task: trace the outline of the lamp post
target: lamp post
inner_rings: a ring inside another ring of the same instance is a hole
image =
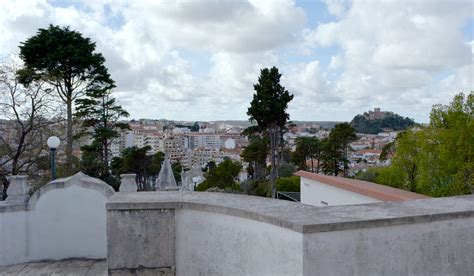
[[[51,155],[51,176],[52,180],[55,180],[56,179],[56,175],[55,156],[56,150],[58,147],[60,143],[60,142],[59,138],[55,136],[48,137],[47,144],[50,149]]]

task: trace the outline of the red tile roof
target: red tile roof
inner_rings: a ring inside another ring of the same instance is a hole
[[[317,174],[304,171],[299,171],[294,174],[296,175],[313,180],[325,184],[349,191],[383,201],[389,201],[393,202],[398,201],[403,201],[428,198],[428,196],[423,195],[387,186],[360,180]]]

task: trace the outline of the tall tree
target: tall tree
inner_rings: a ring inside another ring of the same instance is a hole
[[[27,84],[35,79],[40,79],[46,82],[54,88],[58,96],[66,106],[67,112],[66,151],[67,167],[72,171],[73,157],[72,153],[73,149],[73,105],[75,100],[81,97],[88,91],[106,87],[111,87],[114,83],[104,65],[105,61],[104,57],[99,53],[95,53],[95,43],[91,42],[89,38],[84,38],[80,32],[69,30],[69,27],[62,28],[58,26],[51,25],[46,29],[40,29],[35,36],[31,37],[21,44],[20,49],[20,56],[25,64],[26,68],[19,73],[22,75],[21,82]],[[34,78],[26,77],[22,72],[34,72]]]
[[[116,104],[115,99],[111,97],[111,88],[104,88],[102,89],[90,90],[86,92],[86,98],[76,99],[76,116],[82,121],[82,125],[85,131],[83,133],[91,135],[94,144],[89,147],[82,147],[83,151],[96,151],[98,155],[101,164],[102,170],[99,177],[104,178],[109,176],[109,162],[110,146],[112,141],[119,136],[119,130],[130,129],[128,124],[118,121],[124,117],[128,117],[129,113],[124,110],[121,106]]]
[[[331,130],[330,135],[330,139],[334,141],[335,143],[339,144],[341,151],[342,149],[343,165],[343,169],[344,177],[348,177],[348,152],[350,148],[349,144],[358,139],[355,133],[355,129],[348,123],[340,123],[335,125],[335,127]]]
[[[321,161],[322,171],[326,174],[332,174],[337,177],[341,169],[340,166],[343,159],[343,151],[339,142],[333,137],[329,136],[329,137],[322,139],[321,142],[322,153],[321,154]]]
[[[265,175],[266,162],[269,150],[269,141],[268,137],[255,136],[250,138],[250,142],[243,150],[241,156],[245,162],[249,163],[250,168],[252,168],[253,172],[252,179],[262,179]]]
[[[21,67],[19,63],[15,58],[10,58],[0,65],[0,115],[9,120],[5,122],[5,129],[0,132],[0,156],[3,160],[0,165],[11,164],[11,174],[15,175],[21,172],[30,172],[32,167],[45,148],[45,139],[47,127],[53,123],[52,117],[57,113],[50,91],[46,88],[44,82],[40,80],[31,82],[29,85],[22,85],[18,80],[16,73]],[[23,71],[23,76],[26,76],[27,71]]]
[[[257,84],[253,84],[255,92],[247,112],[250,122],[256,122],[259,128],[267,131],[270,141],[270,154],[271,166],[270,181],[272,188],[272,196],[275,197],[276,192],[274,183],[278,173],[277,165],[279,144],[281,137],[281,132],[290,116],[286,111],[288,104],[294,97],[280,83],[281,74],[275,66],[270,69],[266,68],[262,69]]]
[[[316,173],[319,173],[320,167],[320,159],[321,147],[319,139],[316,137],[297,137],[295,140],[296,148],[294,156],[296,157],[296,161],[303,167],[303,170],[306,166],[306,162],[309,158],[311,161],[311,172],[314,172],[314,160],[316,159],[317,164],[316,165]]]

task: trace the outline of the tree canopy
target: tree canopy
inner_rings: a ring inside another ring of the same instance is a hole
[[[448,105],[435,105],[431,112],[429,126],[415,128],[399,134],[394,145],[395,151],[391,166],[377,171],[376,182],[401,188],[433,196],[446,196],[474,193],[474,93],[472,92],[466,96],[462,93],[455,96],[452,102]]]
[[[150,178],[157,177],[161,169],[161,165],[164,159],[164,152],[158,152],[152,155],[147,155],[147,153],[151,148],[149,145],[141,148],[135,147],[127,148],[123,150],[120,157],[113,157],[111,164],[112,175],[117,179],[119,178],[120,174],[131,173],[136,173],[136,180],[139,191],[148,191],[152,189]]]
[[[280,83],[281,74],[275,66],[270,69],[266,68],[262,69],[258,79],[258,83],[254,84],[254,88],[255,92],[247,112],[250,121],[257,123],[256,129],[267,132],[270,142],[270,152],[271,166],[270,181],[272,188],[272,195],[275,196],[275,191],[274,182],[277,177],[278,171],[279,156],[278,151],[281,140],[281,135],[286,123],[290,116],[286,111],[289,102],[293,99],[293,95],[288,92]]]
[[[225,160],[217,165],[217,167],[209,168],[209,171],[205,175],[206,180],[199,185],[196,190],[199,191],[205,191],[210,188],[216,187],[221,189],[225,189],[238,190],[240,189],[236,181],[236,179],[242,169],[242,165],[238,162],[226,158]]]
[[[257,136],[257,137],[250,138],[250,143],[242,150],[241,156],[245,162],[249,162],[249,170],[248,168],[249,176],[253,179],[261,179],[266,176],[266,162],[269,151],[269,142],[267,137],[261,137]]]
[[[293,159],[300,169],[304,170],[307,168],[306,161],[311,159],[311,168],[310,168],[313,173],[314,169],[314,159],[316,159],[316,173],[319,173],[320,167],[320,163],[321,147],[320,140],[316,137],[306,137],[302,136],[296,138],[295,141],[296,147],[295,151],[293,155]]]
[[[111,89],[105,88],[103,89],[90,90],[86,92],[86,97],[76,100],[77,107],[76,116],[81,119],[84,130],[84,134],[90,135],[93,141],[91,146],[85,146],[81,148],[83,152],[83,157],[91,158],[94,154],[90,151],[97,152],[96,156],[102,168],[100,172],[97,176],[104,180],[109,176],[109,153],[111,142],[119,136],[118,130],[130,129],[127,123],[118,122],[120,118],[130,116],[120,105],[115,104],[115,99],[111,97]],[[86,162],[82,162],[82,166],[89,164],[94,160],[87,160]]]
[[[46,82],[56,91],[59,98],[66,104],[67,114],[66,154],[68,169],[72,171],[73,158],[72,154],[73,144],[73,108],[74,100],[84,96],[87,91],[107,88],[110,89],[114,87],[114,82],[111,78],[105,65],[105,59],[101,54],[95,52],[96,45],[88,38],[83,37],[81,33],[69,29],[69,27],[62,27],[51,25],[46,29],[39,29],[36,35],[29,38],[20,45],[20,56],[26,67],[18,71],[19,78],[22,83],[28,85],[33,81],[40,79]]]
[[[407,117],[404,118],[400,115],[388,112],[382,118],[376,119],[371,119],[359,114],[355,116],[351,122],[351,126],[355,129],[357,133],[376,134],[381,133],[384,129],[388,129],[396,131],[400,130],[404,130],[413,126],[414,126],[415,122],[411,119]]]

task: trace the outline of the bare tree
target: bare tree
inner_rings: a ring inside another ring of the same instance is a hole
[[[3,122],[0,125],[1,130],[0,133],[0,166],[4,166],[8,164],[11,169],[11,174],[15,175],[21,172],[28,172],[38,159],[45,149],[45,133],[50,125],[55,122],[51,119],[57,112],[54,98],[51,95],[51,91],[43,81],[33,81],[27,86],[20,84],[17,78],[16,73],[21,66],[19,60],[12,57],[0,64],[0,116],[4,118]]]

